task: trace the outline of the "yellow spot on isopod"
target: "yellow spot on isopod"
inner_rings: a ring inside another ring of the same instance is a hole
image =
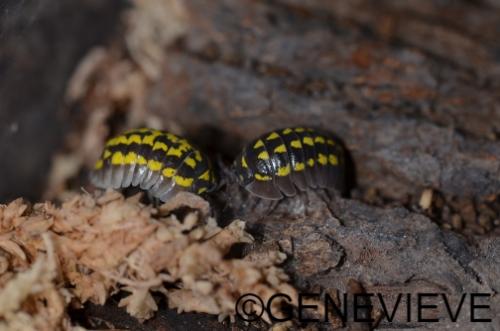
[[[279,138],[279,135],[275,132],[273,132],[267,136],[266,140],[271,140]]]
[[[103,160],[101,159],[97,161],[94,168],[97,170],[102,168],[103,166]]]
[[[147,164],[147,161],[143,156],[139,155],[137,157],[137,164],[142,165]]]
[[[191,186],[193,182],[193,178],[188,178],[180,176],[174,176],[174,181],[180,186],[185,187],[189,187]]]
[[[302,148],[302,144],[301,144],[300,140],[294,140],[291,142],[291,146],[294,148]]]
[[[176,171],[176,169],[167,167],[162,170],[162,173],[164,177],[170,178],[175,175]]]
[[[210,179],[210,171],[208,170],[207,169],[204,173],[199,176],[199,179],[207,181]]]
[[[241,161],[242,167],[244,168],[248,168],[248,165],[244,156],[242,156]]]
[[[167,139],[168,139],[173,142],[176,143],[180,140],[179,137],[176,136],[170,133],[166,133]]]
[[[123,136],[119,136],[117,140],[119,144],[120,143],[127,144],[128,140],[125,136],[121,135]]]
[[[106,159],[111,156],[112,153],[108,150],[105,150],[103,156],[104,159]]]
[[[333,145],[331,146],[335,145],[334,141],[332,139],[328,139],[327,142],[328,145]]]
[[[121,144],[127,144],[127,140],[128,141],[126,137],[122,135],[115,137],[109,140],[106,145],[109,146],[113,146]]]
[[[287,166],[278,168],[278,170],[277,175],[280,176],[287,176],[290,172],[290,167],[288,164]]]
[[[170,148],[167,153],[167,155],[173,155],[179,157],[181,157],[183,153],[183,152],[180,147],[178,148]]]
[[[283,130],[283,134],[290,134],[293,130],[291,128],[287,128]]]
[[[260,181],[270,181],[272,178],[269,176],[265,175],[261,175],[258,173],[255,174],[255,179],[259,180]]]
[[[140,136],[136,134],[132,134],[134,135],[129,136],[127,143],[129,145],[133,143],[141,144],[142,140]]]
[[[326,155],[319,153],[318,156],[318,163],[322,165],[326,165],[328,163],[328,159],[327,159]]]
[[[258,140],[254,145],[254,149],[255,147],[256,149],[261,147],[265,145],[264,144],[262,140]]]
[[[157,134],[156,132],[150,135],[145,136],[142,141],[143,144],[147,144],[148,145],[153,146],[154,140],[159,134]]]
[[[185,163],[189,166],[194,169],[196,167],[196,163],[195,159],[191,158],[192,157],[188,157],[184,160],[184,164]]]
[[[285,153],[287,150],[285,145],[283,144],[278,146],[274,149],[275,154],[276,153]]]
[[[330,154],[328,158],[329,159],[329,163],[333,165],[337,165],[338,164],[338,160],[337,156],[336,156],[332,154]]]
[[[197,194],[201,194],[206,191],[207,191],[207,188],[205,187],[200,188],[197,192]]]
[[[299,162],[295,164],[294,169],[296,171],[300,171],[304,170],[305,166],[306,165],[302,162]]]
[[[111,163],[114,165],[119,165],[123,164],[124,160],[124,157],[122,153],[120,152],[115,152],[112,156]]]
[[[202,156],[200,152],[199,151],[195,151],[194,153],[196,161],[197,160],[198,161],[202,161]]]
[[[314,143],[311,137],[304,137],[303,139],[303,143],[307,145],[314,146]]]
[[[309,167],[313,167],[315,162],[314,159],[310,158],[311,159],[308,159],[307,163]]]
[[[153,149],[153,151],[161,149],[162,150],[166,152],[168,150],[168,146],[165,143],[158,141],[154,144]]]
[[[325,139],[324,138],[320,136],[316,136],[314,139],[315,144],[316,143],[320,143],[324,144],[325,143]]]
[[[148,164],[147,165],[150,170],[155,171],[159,171],[162,167],[162,163],[158,161],[154,160],[149,160]]]
[[[295,132],[303,132],[306,130],[304,128],[298,127],[299,128],[295,128]]]
[[[124,164],[136,164],[137,154],[133,152],[130,152],[126,155]]]
[[[267,151],[262,151],[258,156],[258,158],[263,160],[267,160],[269,159],[269,155]]]

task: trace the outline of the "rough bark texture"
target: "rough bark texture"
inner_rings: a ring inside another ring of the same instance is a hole
[[[326,127],[341,136],[354,156],[359,184],[378,188],[388,196],[399,198],[428,186],[458,196],[485,196],[499,191],[499,145],[495,142],[499,122],[499,70],[497,45],[468,38],[451,27],[428,24],[409,8],[402,8],[390,1],[372,11],[369,2],[358,1],[356,5],[345,2],[331,7],[328,1],[294,6],[281,2],[270,4],[264,2],[216,3],[208,5],[194,1],[190,3],[192,11],[192,31],[177,50],[170,51],[162,81],[152,90],[152,106],[164,120],[174,119],[193,132],[204,126],[212,126],[246,142],[259,133],[281,126],[303,124]],[[379,14],[380,7],[387,8],[386,19],[402,19],[404,28],[393,27],[382,40],[376,32],[384,23],[384,16]],[[427,38],[419,43],[413,24],[428,30]],[[412,20],[405,20],[400,11],[407,11]],[[493,21],[489,29],[498,29],[498,21]],[[442,58],[438,55],[445,52],[450,55]]]
[[[500,10],[495,4],[465,2],[442,5],[436,2],[303,1],[253,1],[207,3],[200,1],[189,1],[191,31],[177,46],[169,51],[162,79],[151,88],[151,107],[165,122],[176,121],[201,144],[212,141],[216,146],[206,146],[232,156],[244,143],[262,132],[289,125],[309,125],[327,128],[342,137],[353,156],[358,187],[377,189],[381,195],[401,205],[428,187],[449,196],[479,200],[499,192],[500,146],[497,139],[500,120],[500,66],[498,33],[488,33],[500,27]],[[373,208],[354,201],[337,199],[327,207],[317,197],[287,199],[270,211],[260,204],[246,204],[236,212],[245,219],[255,218],[255,233],[261,235],[263,246],[276,244],[290,256],[288,266],[302,290],[323,289],[350,292],[349,279],[359,280],[366,292],[384,294],[429,292],[446,293],[455,299],[465,292],[496,292],[500,285],[496,279],[500,242],[494,237],[467,244],[462,237],[442,230],[426,217],[399,207],[383,209]],[[382,322],[379,327],[388,327],[441,329],[447,327],[484,330],[500,328],[500,322],[467,324],[467,314],[455,325],[440,311],[441,324],[422,324],[405,321],[402,315],[392,323]],[[203,132],[211,128],[224,139],[207,139]],[[499,307],[498,298],[492,300],[492,307]],[[242,205],[237,197],[233,207]]]
[[[343,139],[352,156],[355,187],[351,199],[336,197],[329,201],[313,192],[282,201],[276,206],[253,199],[233,186],[227,188],[231,194],[219,193],[218,200],[232,197],[223,212],[246,219],[259,243],[245,250],[264,250],[268,247],[278,247],[289,255],[286,266],[300,290],[333,293],[355,292],[382,293],[387,299],[401,293],[412,293],[414,301],[418,292],[447,293],[454,308],[462,293],[480,292],[496,294],[500,289],[500,240],[498,236],[500,205],[497,195],[500,189],[500,3],[494,0],[474,1],[319,1],[282,0],[278,1],[212,1],[190,0],[183,3],[189,15],[188,33],[173,46],[167,49],[161,78],[153,82],[148,92],[149,107],[165,124],[175,122],[198,144],[213,155],[220,153],[229,159],[249,140],[268,130],[291,125],[319,126],[334,132]],[[218,324],[214,317],[190,314],[178,315],[166,309],[142,327],[125,318],[116,318],[116,309],[112,303],[106,308],[90,307],[75,315],[107,322],[116,327],[142,330],[229,329],[228,324]],[[347,323],[349,329],[392,328],[483,330],[500,330],[500,300],[497,294],[489,299],[491,323],[469,323],[470,304],[467,300],[457,322],[450,322],[441,300],[437,311],[438,323],[407,322],[405,316],[397,315],[393,324],[383,320],[370,325]],[[489,235],[478,236],[474,231],[464,236],[437,226],[454,212],[460,220],[473,224],[487,223]],[[436,213],[423,212],[416,203],[425,187],[438,192],[441,202]],[[313,323],[303,326],[312,329],[330,329],[342,325],[336,320],[332,323]],[[374,203],[364,193],[376,190],[381,198]],[[375,317],[380,311],[380,305],[372,298]],[[250,328],[266,329],[263,324],[252,324]],[[249,328],[238,322],[236,329]]]
[[[409,212],[402,208],[376,209],[351,200],[337,199],[327,207],[322,203],[312,202],[302,212],[286,207],[276,209],[279,218],[267,217],[263,230],[265,243],[273,244],[277,241],[279,246],[290,255],[289,266],[302,288],[313,289],[338,290],[342,293],[350,293],[349,281],[353,279],[360,282],[366,293],[380,293],[387,299],[388,307],[394,307],[397,293],[412,293],[412,317],[417,316],[415,293],[446,293],[455,308],[462,293],[495,293],[498,288],[498,258],[500,250],[500,242],[498,238],[485,239],[475,248],[466,245],[463,239],[454,234],[442,231],[426,217]],[[400,309],[392,323],[382,320],[378,328],[400,328],[443,329],[451,326],[463,330],[491,330],[500,328],[498,319],[491,323],[468,323],[470,311],[463,311],[457,323],[451,323],[441,299],[436,302],[441,307],[435,317],[440,318],[441,323],[428,323],[406,322],[405,309]],[[498,316],[499,297],[491,299],[492,316]],[[382,311],[376,297],[371,300],[376,310]],[[335,216],[329,215],[329,209],[334,211]]]

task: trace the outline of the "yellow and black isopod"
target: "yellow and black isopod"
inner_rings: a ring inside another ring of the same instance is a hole
[[[261,198],[276,200],[280,199],[284,196],[294,196],[299,191],[304,191],[310,188],[316,188],[342,191],[344,187],[345,175],[345,150],[339,140],[331,135],[314,129],[301,127],[294,127],[277,130],[264,134],[248,144],[234,162],[232,168],[240,185],[253,194]]]
[[[185,139],[164,131],[143,128],[128,131],[107,141],[101,156],[90,175],[90,180],[97,188],[112,188],[116,189],[137,186],[146,191],[152,197],[164,201],[180,191],[188,191],[199,194],[214,190],[216,186],[216,178],[210,162],[199,150],[195,148]]]

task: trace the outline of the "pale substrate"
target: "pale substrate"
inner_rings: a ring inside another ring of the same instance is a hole
[[[67,314],[68,305],[78,306],[87,301],[103,304],[109,296],[121,290],[131,293],[119,302],[131,315],[141,320],[149,319],[158,308],[151,292],[159,292],[167,297],[168,306],[179,311],[193,311],[218,315],[220,319],[234,316],[236,299],[243,294],[251,292],[265,300],[277,292],[286,293],[295,298],[296,291],[288,282],[288,277],[277,265],[286,258],[282,252],[268,252],[258,257],[250,255],[243,258],[224,258],[234,243],[249,243],[254,240],[244,229],[246,223],[237,219],[222,229],[210,215],[209,203],[197,196],[187,193],[181,193],[158,209],[140,203],[138,196],[127,198],[116,192],[110,191],[96,197],[80,193],[58,207],[49,202],[30,205],[19,199],[0,207],[0,330],[76,330]],[[190,211],[180,220],[171,212],[180,207],[188,207]],[[175,285],[166,289],[165,284]]]

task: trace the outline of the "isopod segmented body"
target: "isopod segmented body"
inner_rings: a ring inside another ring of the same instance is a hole
[[[233,170],[240,184],[251,193],[261,198],[278,200],[284,196],[294,196],[298,191],[303,191],[309,188],[332,189],[342,190],[345,178],[345,151],[339,140],[328,134],[324,134],[310,128],[296,127],[272,131],[259,137],[246,146],[240,155],[234,160]]]
[[[200,151],[195,148],[185,139],[164,131],[143,128],[129,131],[108,140],[100,159],[98,160],[90,177],[92,183],[99,188],[112,188],[116,189],[137,186],[146,191],[154,198],[165,201],[179,191],[188,191],[200,194],[204,192],[213,190],[216,186],[215,176],[210,162]]]

